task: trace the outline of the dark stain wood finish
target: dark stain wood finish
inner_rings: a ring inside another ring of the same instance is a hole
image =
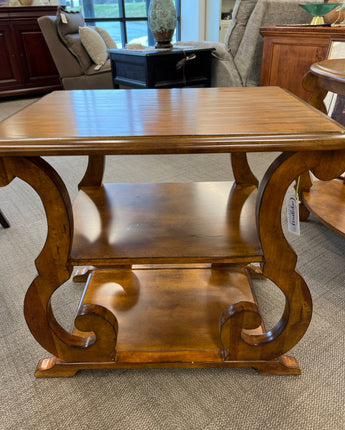
[[[260,88],[87,91],[60,92],[49,95],[0,124],[0,186],[6,186],[16,175],[31,185],[42,199],[48,222],[47,240],[36,262],[38,275],[27,291],[24,308],[26,320],[34,338],[55,357],[42,360],[37,367],[36,376],[72,376],[80,369],[160,367],[254,367],[264,374],[299,374],[297,361],[285,355],[305,334],[312,315],[312,303],[308,287],[296,268],[297,256],[284,237],[281,224],[281,211],[286,191],[295,177],[311,170],[321,179],[336,177],[345,166],[344,128],[280,88]],[[182,154],[207,152],[231,153],[235,183],[102,184],[105,154]],[[83,276],[88,278],[72,332],[67,331],[55,320],[50,297],[71,275],[73,266],[85,265]],[[260,264],[260,274],[273,281],[286,297],[285,309],[279,322],[269,332],[265,329],[250,281],[251,263]],[[89,155],[89,164],[73,207],[61,178],[41,155]],[[246,151],[283,151],[269,168],[259,186],[248,165]]]
[[[5,97],[49,92],[61,88],[60,79],[55,65],[37,22],[38,17],[45,15],[56,15],[56,6],[5,7],[1,6],[0,12],[0,97]]]
[[[174,48],[170,50],[149,50],[111,49],[109,50],[114,88],[124,87],[131,88],[153,88],[160,89],[164,88],[191,87],[195,86],[202,87],[209,87],[211,83],[211,64],[212,58],[211,54],[214,48],[185,47],[187,48]],[[177,67],[178,63],[182,63],[180,67]]]

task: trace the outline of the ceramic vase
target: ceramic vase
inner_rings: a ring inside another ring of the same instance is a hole
[[[172,0],[151,0],[148,13],[148,22],[153,35],[157,43],[155,47],[157,49],[168,49],[172,48],[171,41],[175,30],[177,18],[176,17],[176,10],[174,4]]]

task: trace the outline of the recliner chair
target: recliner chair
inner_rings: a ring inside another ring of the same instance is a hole
[[[53,16],[43,16],[38,19],[38,23],[60,76],[61,82],[65,90],[82,89],[113,89],[113,84],[110,61],[108,60],[100,70],[95,70],[95,65],[88,55],[86,51],[80,50],[80,55],[79,59],[73,54],[69,48],[61,39],[58,33],[57,24],[57,18]],[[75,33],[75,38],[79,38],[78,29]]]
[[[177,42],[176,46],[182,47],[186,45],[190,46],[211,47],[216,48],[212,53],[211,87],[231,87],[256,86],[260,84],[261,67],[263,48],[263,38],[260,33],[260,27],[270,25],[283,25],[308,24],[313,17],[298,5],[302,0],[236,0],[232,16],[224,43],[196,41]],[[304,0],[304,2],[320,2],[323,0]]]

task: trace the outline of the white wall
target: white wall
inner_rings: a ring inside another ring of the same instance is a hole
[[[206,29],[205,40],[216,42],[220,41],[219,40],[220,26],[221,8],[222,0],[206,0],[206,20],[205,27]]]
[[[181,0],[181,41],[205,40],[206,36],[206,0]]]
[[[181,0],[181,41],[206,40],[215,42],[219,41],[220,21],[222,0]]]

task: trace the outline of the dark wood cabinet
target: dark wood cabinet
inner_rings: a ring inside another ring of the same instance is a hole
[[[56,7],[47,6],[37,7],[0,7],[0,97],[4,97],[28,94],[47,92],[61,88],[59,76],[56,68],[37,22],[38,17],[44,15],[56,15]]]
[[[306,101],[309,96],[309,92],[305,91],[302,85],[303,76],[309,71],[310,66],[314,63],[325,59],[330,41],[332,38],[336,39],[345,38],[345,27],[296,26],[271,26],[271,27],[261,27],[261,33],[264,38],[264,44],[261,74],[261,85],[268,86],[279,86],[289,90]]]

